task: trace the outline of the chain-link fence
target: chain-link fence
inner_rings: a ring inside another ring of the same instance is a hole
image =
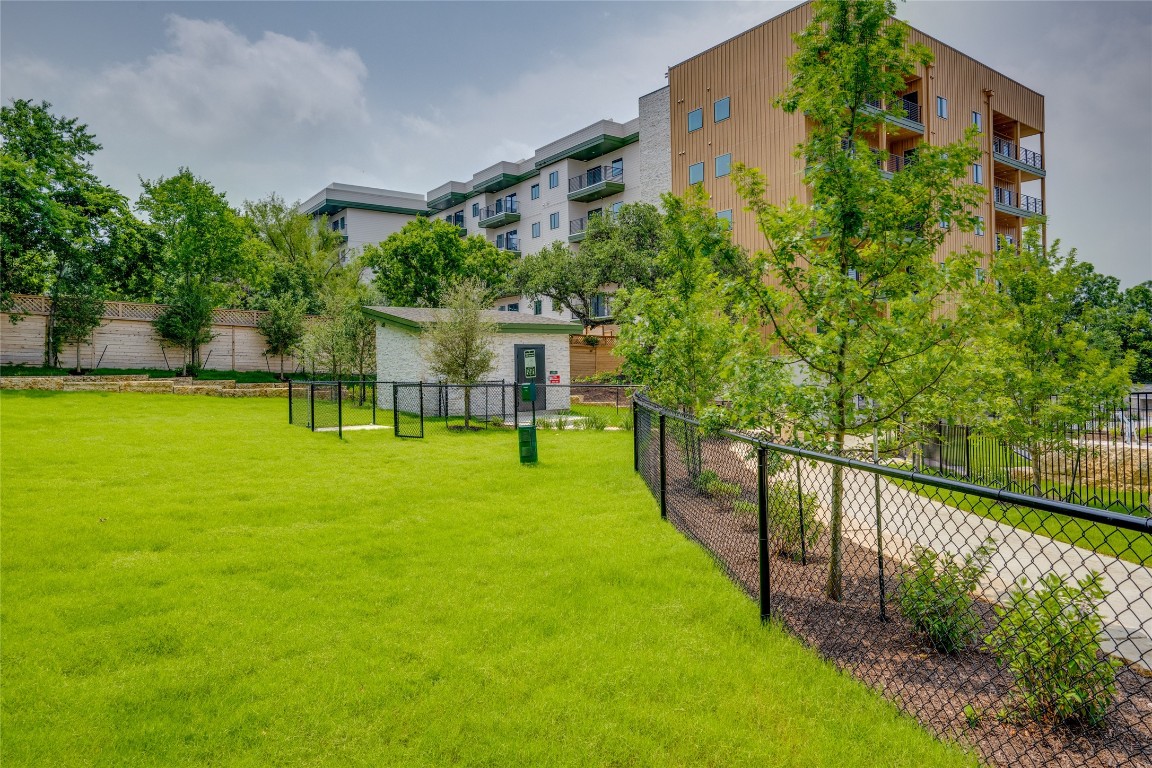
[[[1152,521],[917,473],[906,469],[823,454],[731,432],[709,433],[693,420],[638,398],[635,410],[635,464],[670,523],[706,548],[744,591],[760,603],[762,617],[777,620],[840,667],[877,688],[940,736],[973,745],[988,763],[1009,766],[1148,766],[1152,745]]]
[[[1149,493],[1152,488],[1152,392],[1135,392],[1124,398],[1118,407],[1100,410],[1083,422],[1058,425],[1048,437],[1031,445],[1014,445],[989,436],[967,425],[943,423],[931,425],[913,458],[923,471],[1017,492],[1131,514],[1148,515],[1150,511]]]
[[[328,381],[290,382],[288,395],[289,411],[289,423],[304,426],[314,431],[332,431],[341,436],[345,429],[370,427],[378,424],[378,418],[386,415],[389,420],[392,414],[380,414],[377,408],[377,390],[380,383],[371,381]]]

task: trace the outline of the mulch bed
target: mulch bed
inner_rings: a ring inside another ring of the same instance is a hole
[[[826,531],[804,564],[776,555],[770,561],[772,615],[842,670],[876,688],[937,735],[972,747],[991,765],[1079,767],[1152,766],[1152,677],[1134,665],[1117,670],[1117,700],[1102,727],[1094,728],[1040,724],[1023,717],[1014,698],[1011,678],[987,652],[971,650],[950,656],[934,651],[898,612],[891,598],[898,580],[897,563],[885,562],[887,620],[881,620],[876,552],[845,539],[843,545],[843,601],[835,602],[825,598],[829,544]],[[753,599],[759,598],[756,518],[733,515],[731,502],[707,497],[690,482],[687,470],[670,449],[667,473],[669,521],[712,553],[726,571]],[[703,466],[717,472],[724,481],[741,487],[740,499],[755,501],[756,478],[752,469],[725,444],[706,441],[702,448]],[[995,618],[990,603],[977,603],[989,631]]]

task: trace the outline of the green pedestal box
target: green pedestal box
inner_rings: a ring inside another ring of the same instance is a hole
[[[535,425],[523,425],[518,427],[518,437],[520,461],[522,464],[533,463],[537,463],[537,437]]]

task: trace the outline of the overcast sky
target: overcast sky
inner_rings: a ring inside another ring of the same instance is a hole
[[[796,2],[540,2],[330,2],[78,3],[0,2],[0,97],[48,100],[57,113],[81,118],[105,147],[93,158],[97,175],[135,200],[139,194],[138,176],[154,179],[185,166],[214,183],[235,204],[276,191],[290,200],[305,199],[333,180],[424,193],[450,179],[464,180],[497,160],[521,160],[542,145],[604,117],[626,122],[637,115],[637,97],[663,86],[669,66],[785,10]],[[916,0],[899,6],[898,16],[1046,96],[1049,232],[1127,286],[1152,278],[1152,2]]]

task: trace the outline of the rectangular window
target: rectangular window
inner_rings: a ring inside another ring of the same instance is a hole
[[[731,209],[717,212],[717,218],[726,222],[726,228],[730,230],[732,226],[733,217],[733,213]]]
[[[977,223],[974,231],[977,236],[984,236],[985,232],[985,224],[983,216],[977,216]]]
[[[531,226],[531,234],[533,238],[539,238],[541,235],[541,226],[540,222],[534,222]]]
[[[688,112],[688,132],[693,132],[702,128],[702,107]]]
[[[982,114],[977,111],[972,111],[972,121],[978,131],[982,132]]]
[[[985,270],[982,268],[975,268],[975,276],[978,282],[981,283],[985,282]]]
[[[559,171],[552,171],[549,175],[549,189],[553,189],[559,186]]]
[[[978,163],[973,164],[973,182],[976,184],[983,184],[982,165]]]
[[[511,303],[507,305],[507,311],[512,312],[519,312],[519,303]]]
[[[689,165],[688,182],[690,184],[702,183],[704,179],[704,164],[701,162]]]
[[[731,169],[731,152],[715,157],[715,176],[718,178],[728,175]]]
[[[479,216],[480,208],[479,203],[473,203],[472,208],[472,217],[476,218]]]
[[[937,115],[939,118],[946,119],[948,118],[948,102],[946,98],[938,95],[936,99],[937,109]]]
[[[612,161],[611,166],[611,179],[620,179],[623,175],[623,158],[619,158]]]
[[[559,228],[560,224],[560,217],[559,212],[554,212],[550,214],[549,222],[550,224],[550,229],[554,230]]]
[[[613,215],[618,214],[623,204],[622,202],[615,202],[610,206],[610,210]]]
[[[531,191],[531,199],[534,200],[540,198],[540,184],[533,184],[530,189]]]
[[[543,304],[541,299],[535,299],[533,306],[533,315],[542,315]]]
[[[504,248],[505,237],[503,233],[501,233],[496,235],[496,246],[499,250]]]
[[[730,116],[730,97],[725,97],[714,102],[714,122],[720,122],[729,118]]]

